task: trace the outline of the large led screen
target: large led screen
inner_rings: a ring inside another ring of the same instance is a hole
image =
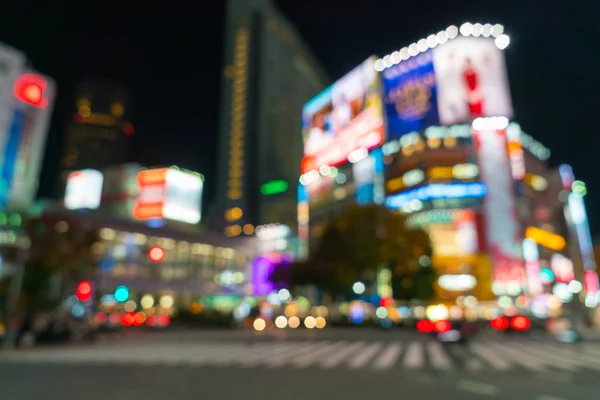
[[[503,53],[496,46],[492,38],[459,37],[387,69],[383,73],[384,100],[388,125],[388,139],[395,139],[412,131],[422,131],[430,125],[451,125],[469,123],[474,119],[480,117],[502,116],[510,118],[513,113]]]
[[[351,153],[361,148],[371,149],[382,144],[384,139],[383,115],[379,76],[374,67],[375,58],[370,58],[364,62],[305,105],[303,115],[304,157],[302,163],[302,174],[317,169],[324,165],[334,166],[346,162]]]

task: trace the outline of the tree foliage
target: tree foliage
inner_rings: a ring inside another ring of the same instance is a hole
[[[25,264],[22,288],[22,300],[30,308],[51,308],[76,281],[84,279],[89,279],[93,276],[96,263],[93,256],[92,245],[98,241],[98,230],[89,230],[77,229],[81,227],[71,227],[70,231],[60,234],[42,232],[33,233],[32,238],[32,256]]]
[[[335,294],[347,294],[353,283],[358,280],[373,281],[379,269],[383,267],[390,269],[395,281],[399,277],[421,278],[424,274],[419,263],[420,256],[431,256],[431,247],[428,235],[421,230],[407,229],[404,216],[395,213],[380,205],[350,205],[327,224],[322,235],[310,253],[308,260],[288,266],[286,279],[294,285],[313,284]],[[281,279],[284,275],[279,268],[273,279]]]

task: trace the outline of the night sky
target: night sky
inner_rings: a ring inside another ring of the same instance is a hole
[[[207,179],[206,197],[212,198],[215,178],[217,125],[222,48],[224,1],[188,2],[84,2],[11,0],[9,4],[3,4],[0,16],[0,41],[26,52],[36,69],[57,79],[59,92],[45,160],[40,191],[41,196],[53,195],[64,127],[72,109],[74,85],[84,77],[105,77],[121,82],[131,90],[135,100],[134,124],[137,129],[131,159],[149,165],[174,164],[204,173]],[[275,0],[280,9],[296,26],[332,78],[336,79],[373,53],[382,56],[447,27],[465,22],[502,23],[511,37],[511,44],[506,53],[516,119],[525,131],[551,149],[553,164],[565,162],[572,164],[577,177],[588,183],[588,206],[593,232],[600,232],[600,212],[595,211],[600,189],[599,158],[600,139],[598,95],[600,91],[600,24],[596,23],[600,12],[600,2],[596,0],[429,0],[414,2],[395,0]]]

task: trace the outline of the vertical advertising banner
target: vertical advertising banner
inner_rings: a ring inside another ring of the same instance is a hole
[[[38,187],[40,175],[53,108],[56,91],[56,84],[48,77],[37,74],[28,73],[19,77],[15,86],[15,91],[21,90],[25,91],[39,88],[43,91],[38,96],[34,94],[32,100],[39,100],[39,106],[17,101],[19,110],[15,113],[15,120],[22,118],[19,114],[22,109],[24,113],[24,121],[18,121],[23,124],[15,151],[14,166],[10,186],[9,206],[21,208],[33,204]]]
[[[374,68],[375,58],[370,58],[350,72],[305,105],[302,116],[304,143],[304,157],[302,161],[302,173],[317,170],[324,165],[334,166],[346,162],[350,153],[361,148],[369,150],[381,145],[384,141],[384,130],[381,91],[379,75]]]
[[[489,189],[484,201],[484,208],[488,249],[492,259],[493,269],[493,280],[499,292],[507,288],[524,287],[526,280],[526,276],[521,254],[521,233],[518,221],[512,174],[508,157],[508,149],[505,129],[486,129],[474,130],[474,137],[478,155],[481,176]]]
[[[574,230],[579,246],[584,272],[584,285],[586,293],[591,294],[597,293],[599,286],[595,256],[594,257],[593,245],[588,220],[584,199],[580,194],[570,193],[568,196],[568,209],[570,213],[570,229]]]
[[[513,113],[503,53],[496,46],[492,38],[459,37],[400,63],[385,70],[382,75],[386,116],[388,123],[388,139],[394,140],[409,132],[422,131],[431,125],[451,125],[469,123],[476,118],[497,116],[512,117]]]
[[[0,154],[3,154],[8,136],[9,128],[12,123],[15,111],[14,106],[13,84],[19,75],[24,70],[26,59],[24,54],[12,48],[0,44]]]

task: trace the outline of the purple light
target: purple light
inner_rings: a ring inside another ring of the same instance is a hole
[[[267,258],[263,257],[257,257],[253,262],[252,277],[253,291],[254,295],[259,296],[265,296],[269,294],[275,290],[275,285],[271,282],[269,278],[271,274],[275,268],[275,264]]]

